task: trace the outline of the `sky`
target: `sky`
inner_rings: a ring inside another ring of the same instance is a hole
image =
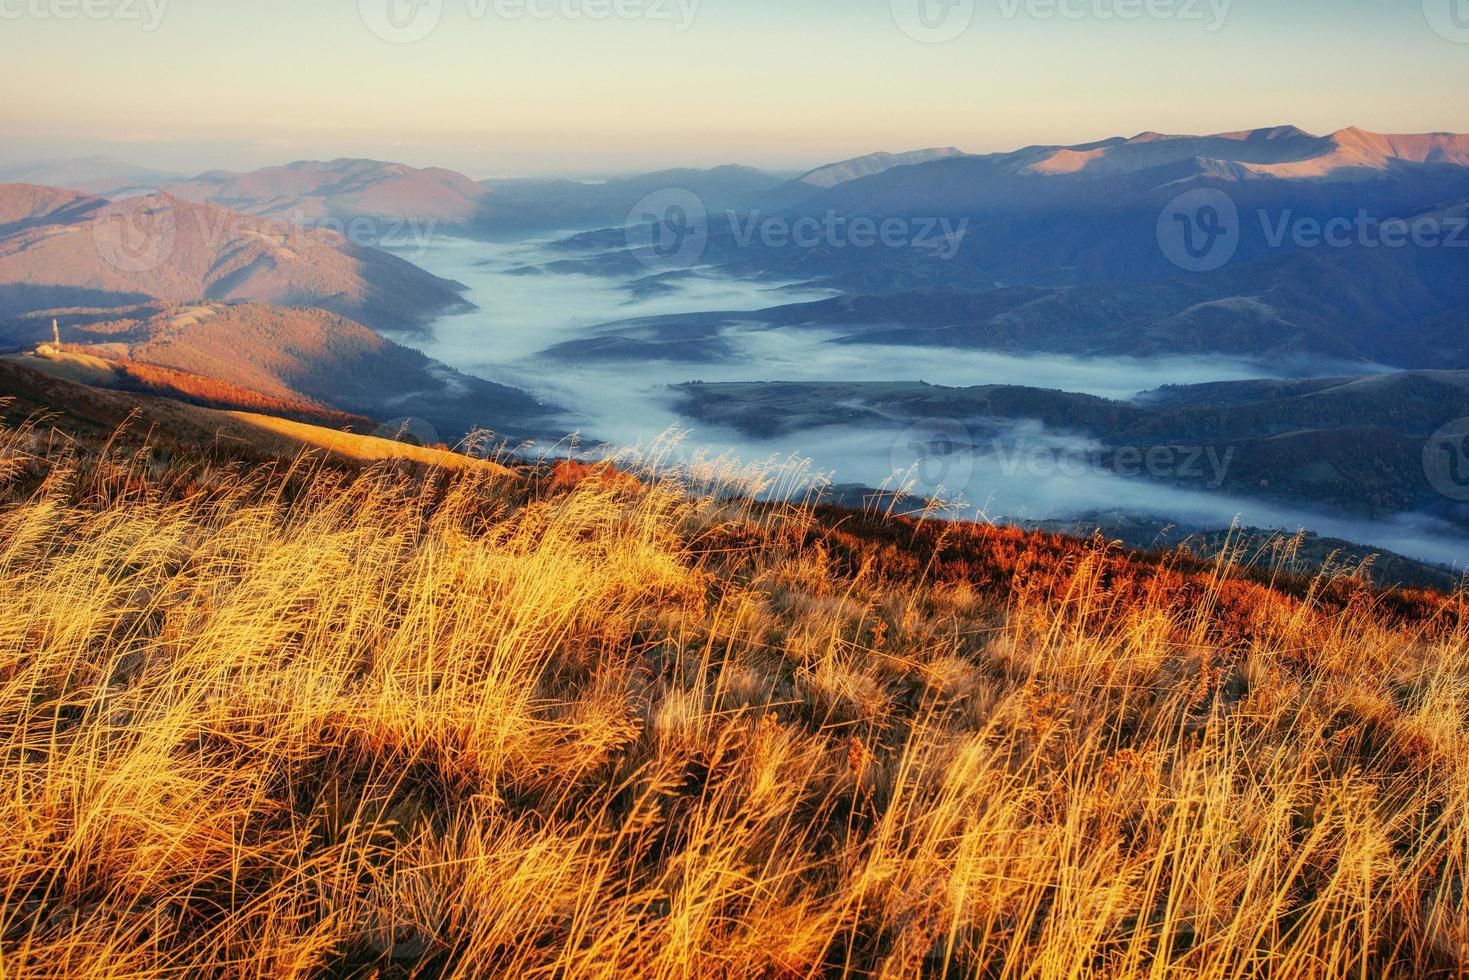
[[[974,153],[1041,143],[1075,143],[1145,131],[1212,132],[1291,124],[1322,134],[1351,125],[1388,132],[1469,131],[1469,0],[45,0],[0,1],[0,163],[103,154],[166,170],[245,169],[295,160],[358,156],[451,167],[475,176],[592,176],[736,162],[785,172],[879,150],[953,145]]]

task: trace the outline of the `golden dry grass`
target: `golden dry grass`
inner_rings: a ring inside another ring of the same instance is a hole
[[[1462,599],[1420,600],[1411,616],[1366,592],[1323,586],[1276,590],[1212,568],[1149,568],[1104,549],[1003,532],[840,517],[690,494],[668,473],[643,490],[616,479],[558,483],[314,470],[256,474],[214,467],[164,472],[136,457],[33,459],[25,432],[6,432],[0,450],[0,808],[0,977],[317,976],[799,977],[841,975],[1025,978],[1461,976],[1469,963],[1465,877],[1469,854],[1469,673]]]

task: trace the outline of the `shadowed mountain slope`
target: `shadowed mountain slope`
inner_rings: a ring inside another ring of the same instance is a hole
[[[323,307],[377,329],[414,329],[440,313],[467,308],[459,285],[430,274],[395,256],[353,243],[332,231],[304,229],[162,194],[115,202],[25,185],[0,185],[0,217],[11,231],[0,238],[0,316],[67,306],[118,306],[150,300],[181,302],[213,299]]]
[[[327,311],[253,304],[210,303],[194,305],[151,304],[116,310],[51,310],[0,324],[0,339],[22,348],[50,339],[52,318],[59,321],[65,350],[126,364],[154,366],[210,379],[281,402],[332,409],[383,420],[410,414],[428,421],[451,443],[478,427],[525,436],[539,429],[553,411],[523,391],[462,374],[415,351],[386,339],[354,321]]]

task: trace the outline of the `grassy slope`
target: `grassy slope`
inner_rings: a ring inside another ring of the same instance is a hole
[[[295,470],[282,476],[207,463],[157,472],[123,452],[55,457],[30,433],[3,432],[0,455],[0,820],[0,952],[6,977],[204,975],[807,976],[821,974],[1036,977],[1457,975],[1469,962],[1469,918],[1461,901],[1469,855],[1469,636],[1463,599],[1289,580],[1276,587],[1215,566],[1141,560],[1064,538],[833,511],[760,508],[617,479],[546,482]]]
[[[334,462],[359,466],[395,462],[454,470],[472,470],[503,477],[510,472],[499,464],[444,450],[418,446],[253,412],[218,410],[127,391],[115,391],[89,386],[118,365],[87,356],[67,354],[48,365],[56,374],[34,371],[25,359],[0,359],[0,417],[18,424],[32,418],[47,418],[45,427],[66,433],[67,437],[105,437],[121,427],[147,439],[150,445],[175,451],[207,447],[217,452],[267,459],[291,459],[307,451]]]
[[[42,345],[35,351],[4,355],[5,362],[63,380],[92,387],[157,396],[209,408],[249,410],[281,417],[294,418],[316,424],[367,431],[378,425],[367,418],[337,411],[304,398],[282,399],[224,381],[166,367],[110,359],[81,352]]]
[[[188,304],[153,303],[119,309],[61,309],[0,320],[0,340],[25,348],[51,341],[53,321],[57,322],[66,351],[112,361],[116,370],[176,388],[182,398],[213,407],[229,407],[314,421],[320,416],[350,412],[381,419],[398,417],[408,404],[452,442],[489,422],[508,428],[535,428],[555,411],[518,389],[461,374],[413,349],[392,342],[356,322],[324,310],[254,304],[212,302]]]

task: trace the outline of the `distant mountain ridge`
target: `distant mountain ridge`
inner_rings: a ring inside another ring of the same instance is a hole
[[[881,152],[819,167],[808,172],[798,179],[800,183],[824,189],[896,168],[967,155],[955,147],[925,149],[896,154]]]
[[[1322,137],[1291,125],[1206,135],[1183,135],[1149,132],[1079,144],[1034,145],[1011,151],[972,155],[952,146],[897,152],[878,152],[818,166],[790,182],[755,168],[733,164],[706,169],[682,168],[596,182],[530,178],[474,180],[454,170],[367,159],[304,160],[247,171],[214,170],[189,178],[99,156],[0,168],[0,181],[45,184],[111,197],[127,189],[163,190],[187,201],[213,204],[256,215],[294,215],[303,223],[360,218],[395,218],[437,222],[451,228],[485,231],[500,223],[523,225],[538,221],[537,208],[560,209],[555,216],[595,220],[632,204],[629,195],[683,187],[708,198],[709,209],[743,209],[777,201],[791,205],[800,195],[790,185],[824,191],[898,171],[912,171],[945,161],[964,160],[971,168],[1015,176],[1055,177],[1128,175],[1182,164],[1196,173],[1295,180],[1376,176],[1403,166],[1469,166],[1469,135],[1451,133],[1389,134],[1348,127]]]
[[[1080,207],[1107,212],[1141,199],[1157,205],[1163,192],[1175,195],[1200,182],[1217,184],[1248,196],[1271,198],[1316,196],[1311,188],[1331,187],[1344,196],[1360,194],[1361,188],[1415,181],[1439,190],[1465,186],[1454,182],[1469,174],[1469,135],[1446,133],[1411,135],[1375,134],[1351,127],[1321,138],[1292,125],[1205,136],[1184,136],[1149,133],[1070,146],[1032,146],[1010,152],[944,158],[891,169],[836,185],[802,203],[809,210],[828,208],[852,214],[977,214],[1039,208],[1048,212]]]
[[[708,213],[747,210],[787,183],[781,178],[754,168],[738,165],[725,165],[707,169],[679,168],[598,182],[529,179],[487,180],[481,182],[498,196],[500,206],[493,219],[483,224],[481,230],[495,235],[522,230],[573,230],[622,226],[635,206],[650,196],[679,192],[693,193]]]
[[[372,160],[341,159],[327,162],[304,161],[242,173],[222,171],[207,173],[166,188],[167,192],[186,200],[226,207],[249,214],[276,217],[305,225],[346,224],[366,219],[381,225],[362,230],[382,237],[442,232],[474,237],[492,237],[526,231],[596,227],[622,223],[640,199],[675,188],[695,193],[710,210],[742,209],[785,181],[751,167],[729,165],[706,169],[681,168],[599,182],[528,179],[489,179],[477,182],[459,172],[441,168],[418,168]]]
[[[981,203],[1001,203],[1008,198],[1055,194],[1056,186],[1023,178],[1133,178],[1152,172],[1158,185],[1194,176],[1237,180],[1272,177],[1291,180],[1372,179],[1403,166],[1469,166],[1469,136],[1447,133],[1412,135],[1378,134],[1351,127],[1322,138],[1293,125],[1202,136],[1149,133],[1071,145],[1039,145],[988,154],[970,154],[951,147],[897,153],[877,153],[814,168],[775,198],[780,206],[868,213],[903,213],[905,204],[948,212]],[[897,201],[897,192],[920,185],[928,191],[909,201]],[[987,179],[992,194],[975,188],[965,200],[965,184]],[[1106,197],[1104,189],[1088,183],[1085,191]],[[837,193],[824,195],[805,192],[797,187]],[[1135,181],[1123,189],[1136,191]]]
[[[1297,179],[1341,177],[1355,171],[1379,173],[1401,164],[1469,166],[1469,136],[1447,133],[1404,135],[1371,133],[1352,126],[1321,138],[1292,125],[1207,136],[1166,135],[1149,131],[1129,139],[1116,138],[1099,143],[1059,148],[1034,148],[996,157],[1027,173],[1042,175],[1131,173],[1188,160],[1239,165],[1252,175]]]
[[[29,164],[0,167],[0,183],[23,183],[53,186],[103,197],[114,197],[152,191],[185,178],[183,174],[140,166],[99,155],[76,159],[46,161]]]
[[[493,192],[460,173],[442,168],[419,168],[373,160],[345,158],[331,161],[303,161],[246,172],[214,171],[166,187],[167,192],[185,200],[230,208],[247,214],[282,217],[303,224],[361,219],[429,221],[448,226],[468,226],[479,220]]]

